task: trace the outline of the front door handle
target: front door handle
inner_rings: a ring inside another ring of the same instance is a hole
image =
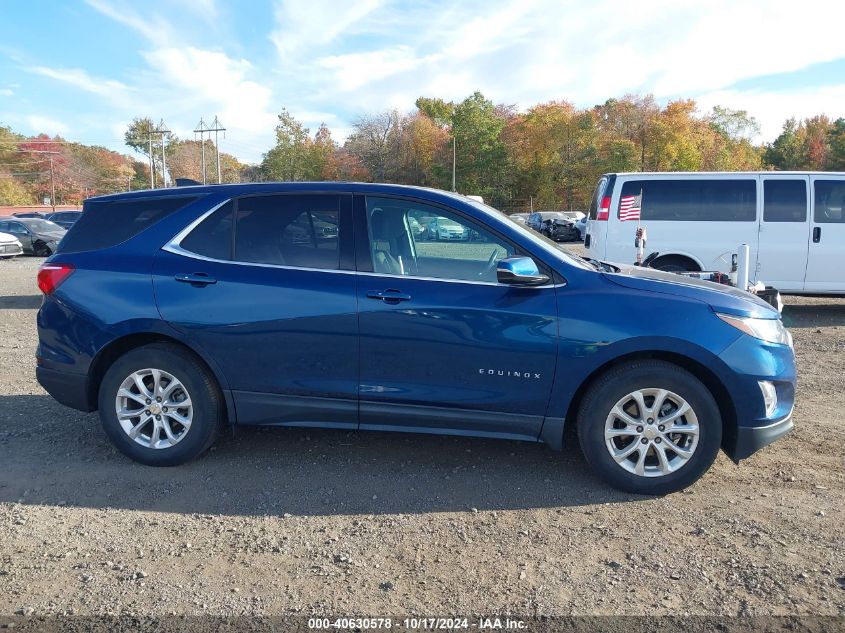
[[[819,243],[821,238],[821,227],[814,227],[813,232],[813,242],[815,243]]]
[[[175,276],[175,280],[180,282],[189,283],[195,286],[203,286],[211,284],[215,284],[217,280],[211,277],[206,273],[187,273],[185,274],[178,274]]]
[[[389,289],[382,291],[367,291],[367,298],[379,299],[386,303],[392,304],[396,304],[402,301],[407,301],[411,300],[411,296],[394,289]]]

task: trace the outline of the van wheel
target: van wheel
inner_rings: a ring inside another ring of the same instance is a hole
[[[686,257],[680,256],[668,256],[666,257],[660,257],[651,264],[652,268],[668,272],[681,272],[700,271],[700,267],[692,260]]]
[[[223,400],[214,377],[192,354],[175,345],[156,343],[132,350],[114,362],[105,374],[100,386],[98,400],[100,418],[105,432],[116,448],[135,461],[152,466],[172,466],[182,464],[204,453],[213,443],[224,418]]]
[[[664,361],[644,360],[617,366],[596,380],[589,389],[579,408],[577,424],[580,445],[587,461],[600,477],[613,486],[626,492],[649,495],[659,495],[677,491],[690,486],[707,471],[715,459],[721,444],[722,422],[718,407],[711,393],[697,378],[682,368]]]

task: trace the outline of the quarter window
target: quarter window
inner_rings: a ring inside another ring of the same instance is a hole
[[[187,236],[182,240],[180,245],[183,249],[212,259],[231,260],[233,235],[232,231],[233,221],[233,203],[230,201],[223,205],[204,220]]]
[[[700,221],[729,222],[756,221],[756,180],[737,180],[693,179],[691,180],[632,180],[624,183],[620,197],[639,195],[642,190],[641,221]]]
[[[807,217],[807,201],[806,182],[802,180],[777,180],[764,180],[764,222],[805,222]]]
[[[339,269],[339,214],[340,196],[316,194],[312,195],[277,195],[245,197],[237,200],[234,259],[241,262],[323,269]]]
[[[395,275],[407,275],[440,279],[497,282],[496,265],[498,261],[514,254],[515,248],[476,223],[454,213],[413,201],[367,196],[367,210],[371,253],[374,272]]]
[[[814,184],[815,193],[814,220],[817,223],[844,223],[843,210],[845,207],[845,181],[827,180],[816,180]]]

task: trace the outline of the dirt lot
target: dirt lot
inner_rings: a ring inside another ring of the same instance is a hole
[[[652,500],[614,492],[590,474],[574,443],[560,455],[540,445],[500,441],[315,430],[244,429],[221,438],[208,456],[181,468],[153,469],[131,463],[109,446],[95,417],[62,407],[45,394],[34,379],[35,317],[40,301],[34,280],[39,260],[26,258],[0,264],[0,614],[211,614],[441,615],[446,614],[809,614],[845,615],[845,475],[843,466],[845,386],[845,300],[790,298],[783,315],[794,335],[801,373],[794,433],[736,467],[722,454],[708,476],[686,492]]]

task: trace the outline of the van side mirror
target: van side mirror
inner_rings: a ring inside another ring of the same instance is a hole
[[[549,276],[540,273],[536,264],[532,258],[528,257],[511,257],[500,260],[497,265],[497,279],[499,283],[511,285],[523,285],[530,286],[543,285],[549,281]]]

